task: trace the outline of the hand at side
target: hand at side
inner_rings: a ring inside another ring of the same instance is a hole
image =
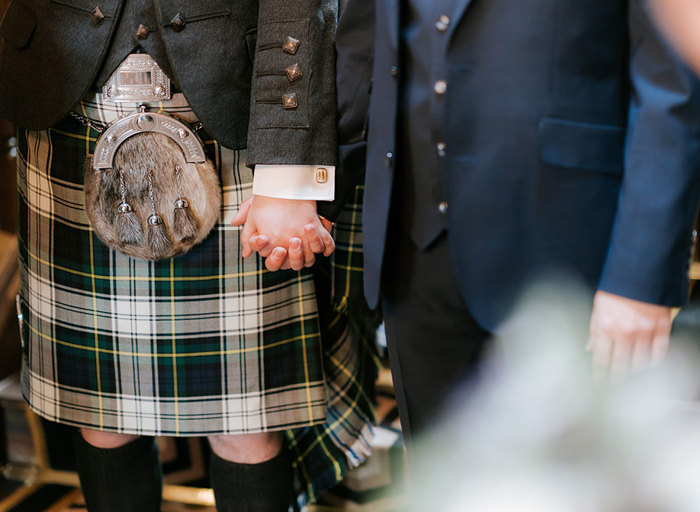
[[[599,382],[608,378],[619,379],[631,370],[638,371],[650,366],[656,366],[663,360],[668,349],[672,322],[671,308],[638,301],[598,290],[594,297],[592,317],[590,323],[590,335],[587,349],[592,352],[595,381]]]

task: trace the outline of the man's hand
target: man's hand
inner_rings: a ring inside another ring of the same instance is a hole
[[[665,34],[696,73],[700,74],[700,33],[697,28],[700,24],[700,3],[692,0],[654,0],[649,3],[656,20],[663,30]]]
[[[264,196],[254,196],[242,203],[239,211],[232,223],[237,226],[246,223],[241,233],[242,255],[245,258],[256,252],[266,259],[265,264],[267,269],[272,271],[291,268],[295,270],[314,265],[316,253],[321,253],[329,257],[336,247],[330,233],[331,223],[319,217],[316,211],[316,202],[312,200],[293,200],[273,198]]]
[[[631,370],[638,371],[650,366],[657,366],[664,358],[668,348],[672,321],[671,308],[638,301],[601,291],[595,294],[590,325],[590,336],[587,348],[593,355],[594,378],[598,383],[610,377],[620,379]]]

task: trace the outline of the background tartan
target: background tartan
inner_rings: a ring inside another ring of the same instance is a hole
[[[66,424],[148,435],[197,435],[291,429],[287,436],[297,455],[297,467],[310,497],[342,478],[348,463],[359,463],[368,451],[369,423],[373,415],[371,394],[363,390],[364,380],[373,380],[374,353],[363,337],[372,335],[356,328],[347,314],[328,314],[322,340],[312,271],[268,273],[257,258],[242,260],[239,256],[239,230],[229,224],[239,205],[251,192],[252,174],[243,164],[243,155],[206,140],[207,152],[221,174],[224,202],[219,224],[205,242],[184,256],[156,263],[131,259],[105,247],[92,233],[84,213],[82,185],[84,161],[93,148],[98,133],[68,118],[45,132],[19,131],[18,164],[20,200],[20,247],[24,348],[23,392],[31,407],[46,418]],[[136,109],[136,105],[106,106],[98,96],[79,105],[84,115],[103,123]],[[182,95],[158,107],[194,121]]]

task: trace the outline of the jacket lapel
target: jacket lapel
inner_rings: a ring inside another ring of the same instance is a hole
[[[400,11],[400,0],[377,0],[377,4],[383,4],[383,8],[385,11],[388,34],[391,40],[394,51],[398,51],[399,41],[400,17],[399,15]],[[379,9],[377,13],[379,16]],[[367,0],[360,0],[363,1]]]
[[[460,23],[467,9],[473,0],[455,0],[456,5],[453,18],[449,32],[450,39],[454,33],[456,28]]]

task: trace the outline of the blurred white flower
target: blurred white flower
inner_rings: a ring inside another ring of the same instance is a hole
[[[700,388],[700,358],[691,345],[675,338],[669,358],[659,369],[628,377],[625,381],[597,387],[592,384],[590,356],[585,350],[590,305],[588,295],[573,283],[563,281],[538,286],[524,297],[512,318],[501,327],[492,353],[477,383],[470,383],[456,393],[436,429],[417,441],[411,468],[414,486],[413,510],[423,512],[700,512],[700,407],[695,408],[692,401]]]

